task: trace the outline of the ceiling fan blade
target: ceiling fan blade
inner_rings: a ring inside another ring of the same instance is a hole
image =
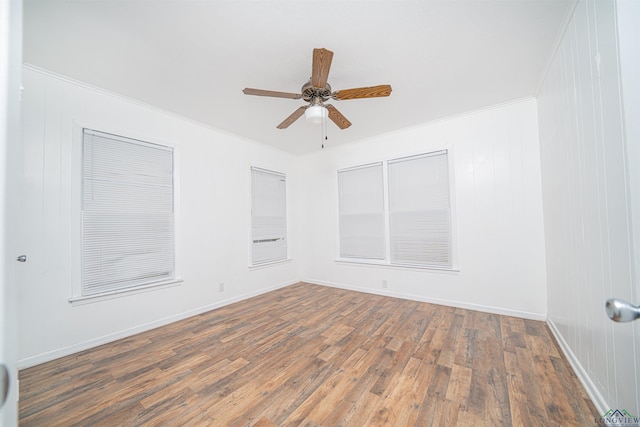
[[[383,97],[389,96],[392,90],[391,85],[377,85],[379,86],[357,88],[342,90],[337,91],[332,95],[334,99],[339,100],[358,99],[362,98]]]
[[[326,86],[333,56],[333,52],[323,48],[321,49],[314,49],[313,54],[312,75],[311,80],[312,86],[319,88],[323,88]]]
[[[299,99],[303,96],[301,94],[273,91],[257,89],[249,88],[244,88],[243,93],[247,95],[264,96],[271,97],[286,98],[295,99]]]
[[[308,106],[302,106],[296,110],[281,123],[276,127],[279,129],[284,129],[288,127],[299,118],[303,115],[307,107]]]
[[[351,126],[351,122],[331,104],[324,105],[328,111],[328,117],[341,129],[345,129]]]

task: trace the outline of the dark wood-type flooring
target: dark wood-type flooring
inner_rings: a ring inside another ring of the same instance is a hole
[[[20,426],[355,426],[455,426],[547,426],[594,425],[596,411],[554,342],[545,323],[449,307],[300,283],[134,336],[20,371]]]

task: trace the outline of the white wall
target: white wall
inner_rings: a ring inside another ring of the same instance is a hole
[[[26,67],[23,78],[23,149],[25,182],[22,191],[20,242],[19,252],[29,255],[19,274],[19,357],[22,368],[189,315],[297,281],[298,270],[294,244],[290,245],[291,262],[254,270],[249,270],[250,165],[287,173],[290,197],[297,186],[293,156],[266,146],[203,127],[183,119],[131,101]],[[151,291],[84,305],[70,305],[71,285],[79,266],[77,254],[77,210],[72,198],[73,187],[80,181],[74,174],[73,129],[73,121],[91,124],[98,128],[118,129],[131,136],[139,136],[176,145],[179,159],[180,223],[179,241],[183,283],[179,286]],[[296,218],[291,209],[289,215],[291,230],[295,230]],[[218,292],[219,282],[225,282],[225,292]],[[295,234],[290,232],[290,240],[295,242]]]
[[[303,279],[310,282],[446,304],[537,319],[546,319],[546,285],[536,101],[531,99],[457,117],[309,154],[298,159],[301,192],[297,205],[300,220],[298,234]],[[454,172],[454,189],[457,239],[453,244],[458,256],[459,272],[450,272],[336,263],[338,244],[337,169],[449,148]],[[387,280],[388,288],[382,289],[382,280]]]
[[[621,106],[615,1],[579,1],[539,93],[538,102],[546,243],[549,323],[599,410],[603,412],[611,408],[626,409],[633,414],[640,413],[638,389],[638,354],[633,347],[633,324],[615,324],[605,317],[604,301],[612,296],[632,301],[634,295],[632,278],[633,260],[630,243],[630,201],[628,196],[624,133]],[[632,43],[637,58],[638,40],[625,40]]]

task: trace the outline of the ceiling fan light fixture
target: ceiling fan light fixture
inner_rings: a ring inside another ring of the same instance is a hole
[[[328,116],[328,110],[324,106],[320,105],[313,105],[305,110],[305,119],[309,122],[316,124],[321,124]]]

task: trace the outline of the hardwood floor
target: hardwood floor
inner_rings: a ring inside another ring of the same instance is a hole
[[[282,426],[403,426],[421,425],[500,426],[594,425],[596,411],[552,339],[545,323],[301,283],[199,315],[176,323],[21,371],[20,374],[20,426]]]

